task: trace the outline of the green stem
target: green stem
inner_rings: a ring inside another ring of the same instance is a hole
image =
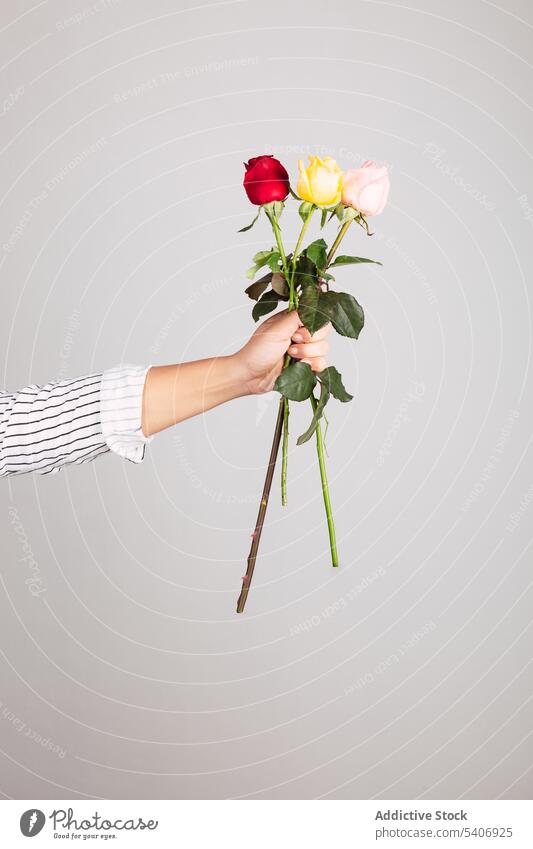
[[[295,263],[310,217],[304,222],[292,260],[291,265],[289,269],[278,223],[275,217],[267,214],[272,226],[282,263],[285,279],[289,288],[289,299],[288,312],[297,308],[297,297],[294,285]],[[287,479],[288,457],[289,419],[289,399],[283,398],[283,431],[282,454],[281,487],[281,498],[282,506],[287,506]],[[286,353],[284,361],[283,368],[287,368],[291,361],[290,355]]]
[[[297,294],[294,287],[294,281],[296,270],[296,265],[303,239],[310,223],[312,217],[317,208],[318,207],[313,206],[305,220],[301,229],[294,252],[293,253],[291,264],[291,279],[289,283],[289,287],[293,294],[294,299],[297,307],[298,301]]]
[[[326,269],[330,264],[337,249],[340,243],[344,237],[352,221],[351,220],[344,223],[340,229],[327,256],[327,262]]]
[[[271,223],[282,262],[283,272],[288,283],[289,281],[289,275],[286,255],[282,241],[280,229],[277,221],[275,217],[267,212],[267,216]]]
[[[326,472],[321,426],[319,421],[316,430],[316,436],[317,452],[321,478],[330,544],[332,564],[335,568],[339,565],[336,543],[335,527],[332,512]],[[326,270],[329,266],[337,250],[351,223],[351,220],[344,223],[339,230],[337,235],[327,256]],[[313,394],[311,394],[310,401],[314,412],[317,402]]]
[[[325,464],[321,426],[319,421],[316,430],[316,439],[317,451],[321,480],[323,496],[326,514],[329,538],[332,563],[332,567],[338,567],[339,565],[336,541],[335,527],[333,518],[328,484]],[[312,393],[310,397],[312,406],[314,411],[318,402]]]
[[[275,465],[283,430],[284,432],[284,446],[288,436],[288,400],[282,397],[279,404],[278,414],[262,497],[252,541],[242,588],[237,605],[237,612],[242,614],[248,597],[266,513]],[[331,553],[333,566],[338,566],[338,558],[336,546],[335,529],[332,514],[325,465],[321,427],[319,422],[316,433],[317,449],[324,501],[326,510]],[[272,225],[290,292],[289,310],[295,309],[288,272],[286,255],[284,250],[278,224],[267,213]],[[328,255],[328,266],[347,229],[347,225],[343,225]],[[291,363],[291,356],[287,353],[284,359],[283,369]],[[297,246],[299,252],[306,228],[306,221]],[[312,396],[313,412],[317,400]],[[285,460],[285,474],[281,476],[286,478],[287,465]]]
[[[288,310],[289,312],[298,307],[298,298],[294,283],[297,261],[303,240],[311,219],[316,207],[313,207],[303,223],[292,257],[289,271],[290,277],[286,277],[289,288],[289,303]],[[289,434],[289,401],[286,397],[284,400],[284,412],[282,454],[281,487],[281,498],[282,506],[287,506],[287,478],[288,456]],[[279,250],[283,260],[284,253],[280,234],[275,231]],[[283,368],[285,368],[291,363],[291,357],[287,354],[285,358]]]
[[[304,222],[299,235],[296,246],[294,251],[292,260],[293,266],[295,266],[301,247],[302,242],[310,222],[313,215],[316,210],[316,207],[312,207]]]
[[[283,402],[283,432],[282,455],[281,484],[281,492],[282,506],[287,506],[287,477],[288,455],[289,418],[289,403],[288,399],[284,397]]]

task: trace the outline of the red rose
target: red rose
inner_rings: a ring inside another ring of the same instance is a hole
[[[250,159],[245,165],[246,172],[244,178],[243,184],[249,200],[256,205],[261,205],[275,201],[283,201],[289,193],[289,176],[283,165],[271,155],[263,155]]]

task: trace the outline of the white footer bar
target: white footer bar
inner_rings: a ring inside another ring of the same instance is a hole
[[[283,849],[290,847],[310,849],[366,849],[371,846],[392,847],[454,847],[492,847],[496,849],[533,849],[533,803],[529,801],[499,801],[483,800],[461,801],[440,800],[416,802],[402,800],[392,801],[278,800],[250,801],[97,800],[91,801],[7,800],[0,803],[1,846],[61,846],[67,842],[88,845],[185,847],[189,849],[199,849],[230,846],[234,849]],[[35,844],[28,843],[35,836]]]

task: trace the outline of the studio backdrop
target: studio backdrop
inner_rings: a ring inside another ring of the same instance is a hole
[[[111,454],[53,475],[3,478],[0,487],[0,793],[6,798],[258,798],[527,798],[533,790],[531,579],[531,243],[533,232],[531,7],[525,0],[404,2],[380,0],[186,2],[5,0],[0,11],[0,309],[1,387],[8,390],[98,372],[118,364],[155,365],[229,354],[243,344],[255,327],[245,290],[251,255],[273,244],[266,218],[239,234],[252,217],[242,186],[244,160],[265,152],[282,160],[295,185],[298,159],[330,155],[346,170],[371,158],[388,166],[392,187],[386,210],[372,221],[373,237],[354,227],[345,250],[383,263],[338,271],[339,280],[364,306],[367,321],[358,341],[334,337],[330,353],[355,400],[330,407],[326,448],[341,567],[332,570],[314,446],[290,444],[288,505],[281,507],[277,472],[250,597],[244,615],[235,613],[277,413],[277,393],[239,399],[156,436],[137,466]],[[293,405],[290,423],[294,437],[308,425],[308,407]],[[282,236],[294,245],[298,216],[287,216]]]

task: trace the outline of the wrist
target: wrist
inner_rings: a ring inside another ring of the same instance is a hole
[[[229,395],[228,400],[250,394],[254,394],[251,377],[249,371],[240,351],[233,354],[219,358],[223,366],[224,373],[227,379],[227,386]]]

